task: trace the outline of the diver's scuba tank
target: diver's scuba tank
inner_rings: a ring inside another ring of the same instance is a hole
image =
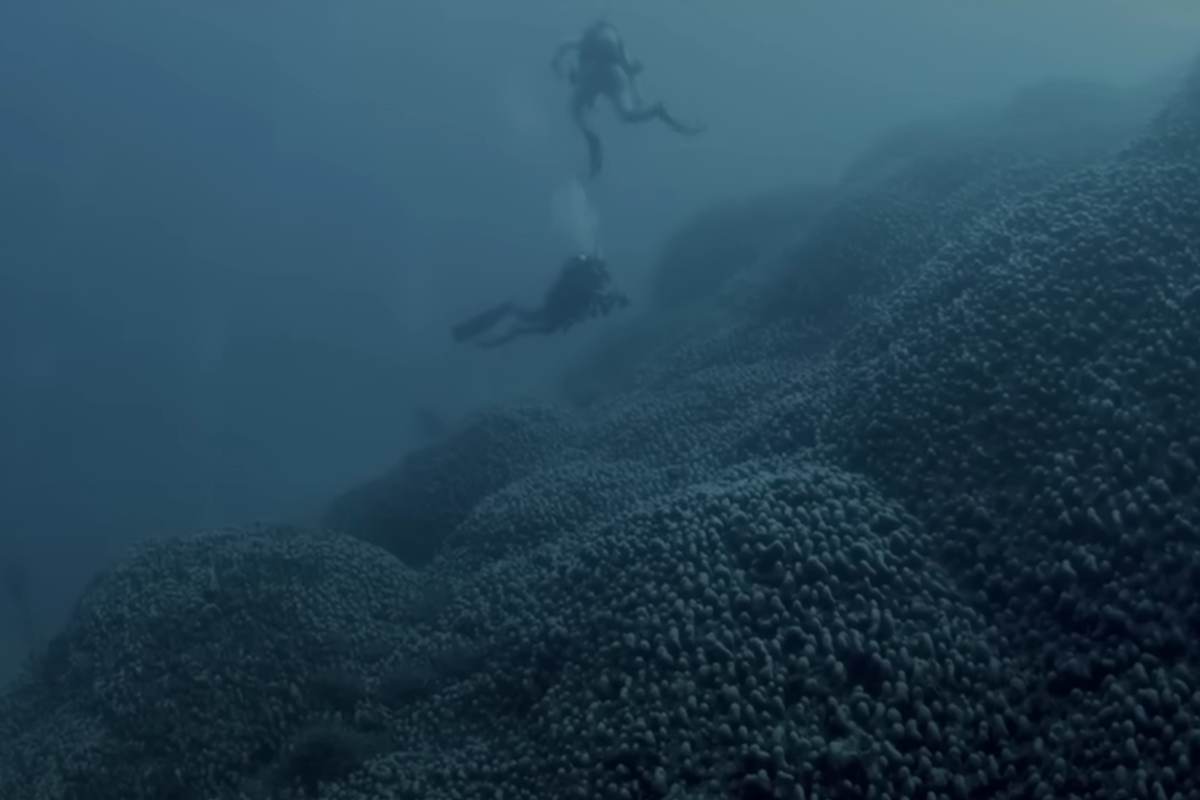
[[[599,63],[609,64],[619,62],[622,55],[622,48],[620,36],[615,27],[605,21],[601,20],[592,24],[585,32],[580,43],[580,59],[594,64]]]

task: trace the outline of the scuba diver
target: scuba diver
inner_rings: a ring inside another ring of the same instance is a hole
[[[572,89],[571,100],[572,118],[584,136],[588,147],[590,174],[593,178],[601,170],[603,159],[602,145],[598,136],[588,123],[587,114],[601,95],[608,98],[623,123],[637,123],[659,120],[677,133],[690,136],[703,132],[704,127],[684,124],[670,114],[662,102],[644,104],[635,81],[643,69],[642,62],[628,58],[621,36],[612,25],[598,20],[588,27],[578,39],[560,45],[552,60],[552,69],[561,77],[563,73],[563,62],[571,52],[576,55],[575,65],[566,73]]]
[[[604,259],[595,255],[577,255],[566,260],[558,276],[547,292],[540,307],[533,309],[522,309],[509,302],[499,304],[453,327],[452,334],[456,342],[475,340],[480,347],[496,347],[523,335],[536,334],[544,335],[563,331],[588,318],[607,314],[615,308],[622,308],[630,304],[628,299],[622,292],[606,291],[611,281]],[[511,317],[514,321],[506,332],[483,339],[477,338]]]

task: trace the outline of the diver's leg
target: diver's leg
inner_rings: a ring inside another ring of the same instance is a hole
[[[541,309],[530,309],[514,308],[513,313],[521,325],[532,328],[545,327],[545,315]]]
[[[503,334],[487,339],[482,339],[477,342],[478,346],[484,348],[494,348],[505,344],[520,336],[534,334],[542,334],[548,332],[544,326],[540,325],[515,325]]]
[[[452,327],[452,336],[455,341],[460,342],[472,338],[489,330],[510,314],[514,313],[515,309],[511,303],[504,302],[490,308]]]
[[[703,126],[687,125],[672,116],[661,101],[645,105],[640,101],[635,87],[628,83],[621,91],[612,96],[612,101],[617,114],[623,122],[635,124],[656,120],[660,121],[676,132],[685,135],[696,135],[704,131]]]
[[[573,95],[572,108],[572,116],[576,125],[584,136],[588,148],[589,176],[594,177],[600,172],[603,162],[603,146],[598,136],[591,128],[587,119],[587,112],[594,101],[594,97],[590,97],[580,90]]]
[[[477,346],[484,348],[494,348],[505,344],[520,335],[521,328],[515,327],[503,334],[486,339],[481,339],[476,342]]]
[[[510,306],[510,312],[515,321],[512,327],[504,333],[489,339],[477,341],[479,346],[488,348],[502,345],[516,338],[524,335],[549,333],[551,327],[541,309],[524,309],[514,306]]]

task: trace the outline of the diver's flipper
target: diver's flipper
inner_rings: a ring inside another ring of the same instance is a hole
[[[603,162],[603,147],[598,135],[591,131],[585,130],[584,134],[587,142],[589,159],[589,173],[590,177],[595,177],[601,170]]]
[[[512,312],[513,308],[511,302],[504,302],[454,326],[451,331],[455,342],[461,342],[474,337],[490,329]]]
[[[702,134],[706,129],[705,125],[689,125],[680,121],[670,114],[666,107],[660,104],[658,107],[659,117],[664,123],[674,131],[682,135],[691,136]]]

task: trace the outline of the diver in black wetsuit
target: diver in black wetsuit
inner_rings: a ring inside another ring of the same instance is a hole
[[[552,61],[552,67],[557,74],[563,75],[563,61],[571,52],[576,55],[576,63],[566,74],[572,87],[571,102],[572,118],[584,136],[588,146],[590,175],[599,174],[603,161],[603,150],[599,137],[588,124],[587,115],[601,95],[607,97],[621,120],[626,123],[637,123],[658,120],[682,135],[695,135],[703,131],[703,127],[682,123],[670,114],[661,102],[646,104],[639,95],[636,79],[643,69],[642,62],[628,58],[621,36],[612,25],[598,20],[587,28],[579,39],[560,45]]]
[[[567,260],[554,284],[548,290],[540,307],[533,309],[522,309],[509,302],[499,304],[453,327],[452,334],[456,342],[475,341],[480,347],[496,347],[524,335],[536,334],[543,335],[564,331],[585,320],[600,315],[606,315],[615,308],[623,308],[629,304],[628,298],[621,292],[607,290],[612,281],[603,258],[592,255],[577,255]],[[506,332],[488,338],[478,338],[509,318],[515,320]]]

